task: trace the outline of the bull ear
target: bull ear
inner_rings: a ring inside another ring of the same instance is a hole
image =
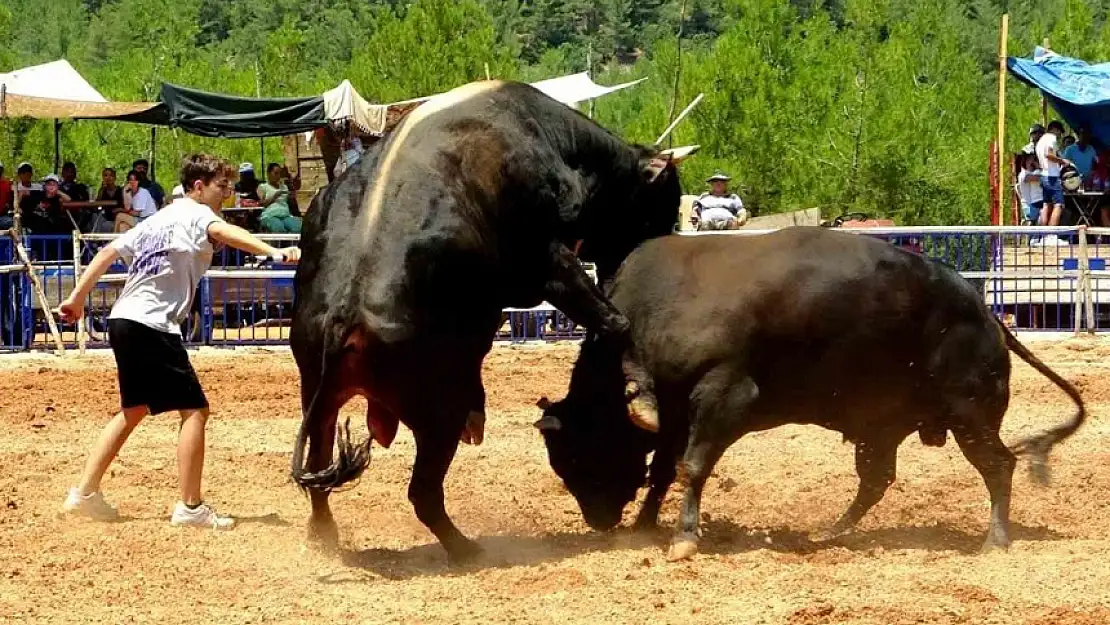
[[[641,159],[641,173],[645,182],[652,185],[666,169],[673,159],[673,155],[665,153],[657,153],[649,158]]]
[[[562,429],[561,421],[556,417],[552,415],[544,415],[543,417],[535,422],[534,426],[541,431],[558,431]]]
[[[542,410],[545,411],[553,404],[545,395],[536,402],[536,406]]]

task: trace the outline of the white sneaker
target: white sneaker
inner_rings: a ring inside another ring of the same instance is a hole
[[[218,516],[214,509],[206,504],[202,504],[193,509],[189,509],[183,502],[179,501],[175,506],[171,519],[171,525],[182,527],[197,527],[217,529],[231,529],[235,524],[234,518]]]
[[[119,518],[117,510],[105,501],[101,492],[99,491],[83,496],[78,488],[74,487],[69,489],[67,497],[61,508],[63,514],[83,516],[100,521],[113,521]]]

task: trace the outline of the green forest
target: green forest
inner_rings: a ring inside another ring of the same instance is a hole
[[[681,166],[685,191],[701,193],[706,176],[719,168],[733,176],[733,188],[756,215],[820,206],[826,217],[851,210],[889,217],[901,225],[985,223],[988,218],[988,152],[996,127],[1000,16],[1010,13],[1009,54],[1026,56],[1047,37],[1057,52],[1095,62],[1110,59],[1109,0],[408,0],[0,0],[0,71],[65,58],[111,101],[154,100],[163,81],[206,90],[244,95],[297,96],[317,94],[347,78],[371,101],[389,102],[436,93],[486,76],[533,81],[588,69],[600,85],[648,77],[644,84],[595,101],[593,118],[630,140],[651,143],[666,126],[671,115],[704,91],[705,99],[674,133],[674,145],[701,144],[701,152]],[[95,183],[101,166],[123,167],[149,150],[149,128],[130,124],[83,121],[64,125],[62,158],[76,162],[84,180]],[[11,164],[28,159],[44,174],[53,164],[52,123],[5,120],[0,159]],[[184,151],[202,149],[258,164],[259,141],[203,139],[174,131],[162,131],[156,158],[160,164],[175,163]],[[1009,79],[1006,148],[1020,150],[1030,123],[1041,120],[1039,93]],[[266,143],[266,160],[281,159],[279,139]],[[162,165],[158,178],[171,176]]]

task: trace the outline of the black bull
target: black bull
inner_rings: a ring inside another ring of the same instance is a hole
[[[854,501],[828,534],[835,535],[851,529],[881,498],[895,477],[897,447],[915,430],[926,445],[944,446],[949,431],[986,483],[992,506],[985,548],[1009,546],[1009,510],[1015,452],[1030,455],[1035,477],[1047,480],[1046,458],[1053,445],[1074,433],[1086,418],[1080,393],[1031,354],[986,308],[979,294],[953,269],[869,237],[814,228],[793,228],[763,236],[666,237],[647,242],[630,255],[612,282],[610,299],[631,320],[633,341],[659,401],[659,432],[650,434],[626,417],[621,370],[621,347],[593,336],[583,343],[566,398],[552,405],[541,399],[545,414],[537,424],[544,436],[552,466],[578,502],[588,523],[599,530],[613,528],[645,482],[648,454],[653,451],[647,495],[636,526],[654,528],[664,495],[679,473],[686,491],[669,556],[675,560],[696,554],[700,498],[705,481],[726,449],[745,434],[790,423],[818,425],[838,432],[854,444],[859,487]],[[1010,349],[1072,397],[1079,411],[1072,421],[1008,449],[998,435],[1009,398]]]
[[[681,191],[674,164],[651,148],[627,144],[573,110],[526,85],[493,81],[469,85],[432,99],[408,115],[402,124],[315,198],[302,226],[302,257],[295,277],[296,299],[290,341],[301,378],[302,422],[293,453],[292,479],[311,491],[310,535],[333,544],[338,534],[327,500],[329,491],[358,477],[369,462],[370,440],[389,447],[401,422],[415,434],[416,456],[408,494],[418,518],[434,533],[454,561],[476,554],[479,548],[455,527],[445,511],[443,481],[460,441],[482,442],[485,398],[480,366],[494,339],[504,307],[531,307],[547,300],[592,331],[626,339],[628,323],[583,270],[578,259],[595,262],[601,281],[611,277],[628,253],[643,240],[670,233],[676,224]],[[340,436],[338,460],[332,462],[339,409],[354,395],[366,396],[370,439],[357,446]]]

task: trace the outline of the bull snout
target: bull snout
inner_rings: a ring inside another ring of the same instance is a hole
[[[605,503],[606,502],[592,502],[588,504],[584,503],[581,507],[585,521],[590,528],[596,531],[609,531],[615,528],[621,523],[623,515],[623,507]]]

